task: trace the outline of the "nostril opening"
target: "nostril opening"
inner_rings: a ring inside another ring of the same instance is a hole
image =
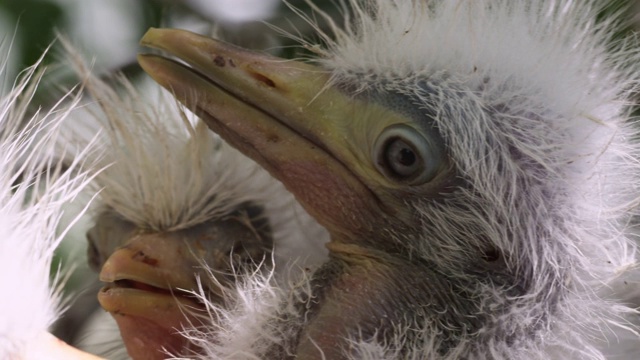
[[[484,261],[489,262],[495,262],[501,259],[501,254],[499,250],[495,248],[491,248],[484,251],[482,257]]]
[[[258,81],[259,81],[270,87],[275,88],[276,88],[276,86],[275,82],[268,77],[263,75],[259,73],[254,72],[250,72],[251,76]]]

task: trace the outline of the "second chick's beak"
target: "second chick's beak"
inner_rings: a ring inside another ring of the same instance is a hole
[[[89,258],[95,268],[100,269],[100,280],[107,283],[97,296],[101,306],[112,315],[117,322],[129,355],[136,359],[164,359],[168,353],[178,354],[187,350],[188,344],[179,331],[186,327],[196,327],[202,323],[199,318],[206,315],[203,306],[192,293],[202,287],[211,302],[223,304],[223,289],[232,285],[235,273],[257,265],[256,263],[267,257],[272,245],[270,230],[267,224],[256,218],[261,208],[252,205],[248,205],[234,214],[223,219],[214,220],[183,230],[157,232],[139,229],[107,212],[97,219],[96,224],[88,233],[91,245]],[[115,248],[118,241],[124,245]]]

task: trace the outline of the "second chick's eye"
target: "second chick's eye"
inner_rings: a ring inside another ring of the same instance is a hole
[[[440,166],[441,160],[440,152],[435,148],[434,144],[426,139],[416,130],[408,126],[402,125],[397,125],[385,129],[375,143],[374,150],[373,159],[378,170],[389,179],[412,185],[419,185],[428,182],[434,178]]]

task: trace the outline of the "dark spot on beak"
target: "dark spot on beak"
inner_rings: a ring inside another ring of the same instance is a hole
[[[153,267],[159,266],[158,265],[158,260],[150,257],[146,255],[143,251],[138,251],[132,256],[132,260],[142,262]]]
[[[213,59],[214,64],[220,67],[224,67],[226,65],[226,61],[225,60],[222,56],[218,55],[216,57],[215,55],[214,61]]]
[[[272,88],[276,88],[276,86],[275,82],[266,76],[263,75],[255,72],[250,72],[250,74],[252,77],[258,81],[263,83],[268,86]]]
[[[280,137],[276,134],[271,134],[267,137],[267,141],[271,143],[278,143],[280,141]]]

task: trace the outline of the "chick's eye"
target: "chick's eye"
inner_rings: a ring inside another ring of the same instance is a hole
[[[415,185],[426,183],[434,178],[440,166],[441,160],[440,152],[435,148],[434,144],[423,137],[418,131],[403,125],[398,125],[385,129],[375,144],[373,158],[377,168],[383,175],[392,180]]]

